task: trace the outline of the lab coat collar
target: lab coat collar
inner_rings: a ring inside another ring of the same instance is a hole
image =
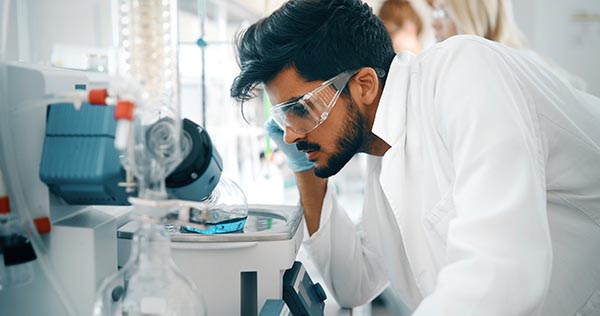
[[[406,107],[408,100],[408,95],[411,69],[415,56],[409,52],[401,52],[394,57],[389,72],[375,116],[372,132],[390,145],[393,146],[403,142],[405,138],[406,124]]]

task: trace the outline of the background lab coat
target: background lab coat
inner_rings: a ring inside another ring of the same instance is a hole
[[[338,204],[330,185],[324,201],[320,229],[304,243],[330,289],[343,306],[354,306],[368,302],[390,283],[393,290],[419,315],[501,316],[530,315],[559,316],[573,315],[588,316],[600,314],[600,99],[574,89],[535,60],[502,45],[473,36],[457,36],[435,46],[418,56],[402,53],[394,59],[374,122],[373,132],[392,146],[383,157],[369,157],[362,225],[357,229]]]

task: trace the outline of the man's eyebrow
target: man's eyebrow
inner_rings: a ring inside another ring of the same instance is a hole
[[[285,104],[293,102],[296,102],[303,98],[305,96],[301,95],[303,96],[299,96],[293,97],[283,102],[279,103],[280,104]]]

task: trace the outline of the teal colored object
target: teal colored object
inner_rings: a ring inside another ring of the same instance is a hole
[[[187,233],[210,234],[217,234],[230,233],[235,232],[242,231],[246,223],[247,217],[242,218],[237,218],[218,223],[211,224],[213,223],[202,224],[207,228],[203,229],[191,226],[182,226],[182,230]]]
[[[271,299],[267,299],[261,310],[259,314],[259,316],[276,316],[287,315],[289,314],[289,310],[285,304],[286,303],[282,300]]]
[[[206,47],[207,45],[207,43],[203,38],[199,38],[196,42],[197,46],[202,47]]]
[[[40,179],[47,184],[51,191],[61,197],[69,204],[86,205],[128,205],[128,195],[123,187],[119,187],[118,183],[125,179],[125,172],[121,166],[118,153],[114,147],[114,136],[116,125],[114,117],[114,107],[96,106],[84,103],[78,111],[69,103],[48,105],[45,137],[40,168]]]

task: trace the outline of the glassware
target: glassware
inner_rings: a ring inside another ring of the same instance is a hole
[[[177,48],[177,0],[118,0],[119,73],[130,81],[133,93],[135,105],[133,124],[133,143],[129,145],[128,151],[121,152],[129,160],[123,164],[132,170],[138,180],[139,197],[147,199],[167,199],[164,180],[182,160],[180,144],[181,130],[179,99]]]
[[[202,201],[208,206],[202,209],[198,208],[194,208],[190,209],[189,219],[190,225],[184,225],[180,227],[180,231],[186,233],[215,234],[237,232],[242,231],[246,222],[248,214],[248,206],[246,198],[240,187],[233,181],[225,177],[221,177],[215,189],[209,197]]]
[[[144,315],[161,316],[206,316],[205,304],[199,291],[195,286],[175,265],[170,254],[170,240],[163,224],[147,217],[139,217],[140,227],[132,242],[132,253],[127,263],[115,274],[104,281],[99,290],[94,309],[94,316],[140,316]]]
[[[178,97],[177,40],[178,36],[177,27],[177,1],[169,0],[119,0],[118,6],[119,14],[118,20],[119,30],[119,71],[121,75],[131,76],[135,81],[139,82],[148,95],[148,101],[150,105],[158,105],[165,96],[169,99],[169,104],[178,104]]]
[[[127,83],[119,97],[135,104],[127,145],[120,147],[123,165],[135,175],[139,200],[130,200],[134,207],[135,220],[139,222],[141,228],[134,234],[131,257],[119,271],[104,281],[97,294],[94,312],[95,316],[134,316],[149,315],[162,316],[205,315],[205,305],[202,297],[195,285],[178,270],[171,257],[169,236],[161,219],[171,210],[165,203],[167,198],[165,179],[182,160],[181,125],[179,106],[177,48],[177,0],[118,0],[119,18],[119,73],[125,77]]]

